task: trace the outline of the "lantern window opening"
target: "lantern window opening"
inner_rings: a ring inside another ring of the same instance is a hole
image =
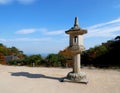
[[[75,36],[74,39],[74,43],[77,44],[78,42],[78,36]]]

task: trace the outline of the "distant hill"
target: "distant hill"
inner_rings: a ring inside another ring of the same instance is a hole
[[[82,64],[85,65],[90,65],[98,67],[110,67],[114,66],[112,67],[116,66],[114,67],[120,67],[120,53],[119,55],[120,51],[120,36],[116,36],[118,37],[114,37],[116,38],[112,40],[108,40],[107,42],[100,44],[102,45],[96,46],[94,48],[90,48],[90,49],[85,51],[84,53],[83,51],[82,58]]]

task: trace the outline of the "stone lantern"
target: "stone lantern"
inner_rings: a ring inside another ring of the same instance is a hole
[[[83,29],[80,28],[78,24],[78,19],[79,18],[75,17],[74,26],[70,29],[64,32],[69,35],[69,47],[68,45],[67,52],[68,50],[71,54],[69,55],[72,55],[73,65],[73,71],[68,73],[66,80],[69,80],[75,82],[79,82],[86,83],[89,81],[87,81],[85,73],[81,72],[81,68],[80,70],[81,64],[81,55],[82,51],[86,50],[85,49],[83,45],[83,37],[82,35],[87,33],[87,30]]]

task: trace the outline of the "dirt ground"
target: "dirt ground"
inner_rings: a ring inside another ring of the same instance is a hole
[[[87,76],[88,80],[88,84],[77,83],[67,82],[60,82],[61,78],[66,76],[68,72],[69,72],[73,69],[68,68],[66,69],[58,68],[54,68],[36,67],[28,67],[20,66],[22,67],[14,66],[8,66],[0,65],[0,93],[120,93],[120,70],[114,70],[110,69],[108,70],[92,68],[94,69],[84,68],[82,68],[82,72],[85,72]]]

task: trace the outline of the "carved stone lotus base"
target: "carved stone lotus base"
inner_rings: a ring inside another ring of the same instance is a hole
[[[81,73],[77,73],[69,72],[66,79],[63,80],[66,81],[70,81],[74,82],[83,83],[87,84],[88,82],[87,77],[86,79],[86,74],[82,72]]]

